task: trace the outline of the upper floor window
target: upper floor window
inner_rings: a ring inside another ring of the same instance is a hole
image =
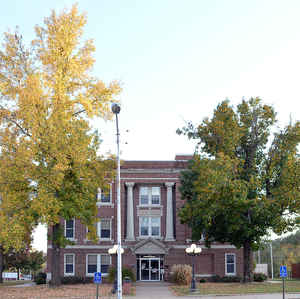
[[[98,237],[101,239],[111,239],[111,219],[101,219],[99,223],[98,221]]]
[[[149,236],[155,237],[159,237],[160,235],[160,217],[146,217],[142,216],[144,217],[139,217],[140,235],[140,236],[147,237],[145,236],[151,237]]]
[[[66,276],[70,276],[74,275],[75,261],[75,255],[73,254],[65,254],[64,257],[64,275]]]
[[[140,190],[140,204],[143,205],[159,205],[160,203],[160,187],[141,187]]]
[[[112,184],[108,184],[103,190],[100,188],[98,188],[97,197],[97,202],[101,204],[110,204],[112,201]]]
[[[236,258],[235,254],[231,253],[226,253],[225,256],[225,274],[228,275],[236,275]]]
[[[73,239],[75,235],[75,223],[74,219],[70,219],[72,220],[65,220],[65,237],[69,239]]]

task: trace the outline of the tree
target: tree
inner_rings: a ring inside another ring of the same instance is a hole
[[[23,165],[24,159],[16,159],[16,149],[13,142],[10,143],[14,150],[9,150],[4,145],[5,142],[2,142],[0,157],[0,184],[1,188],[0,201],[0,283],[3,283],[2,275],[4,264],[4,255],[10,250],[14,249],[14,251],[24,250],[30,246],[31,238],[31,233],[37,222],[37,215],[32,211],[31,202],[29,195],[29,184],[27,180],[23,175],[23,172],[18,170],[22,169]]]
[[[100,141],[97,132],[92,131],[90,120],[95,117],[111,118],[110,104],[121,91],[117,82],[112,82],[107,86],[100,80],[92,76],[91,72],[94,61],[92,54],[95,50],[92,40],[82,41],[83,27],[87,21],[85,15],[78,12],[75,4],[69,11],[65,10],[58,15],[53,11],[50,17],[45,19],[44,26],[35,26],[36,38],[32,41],[31,48],[26,48],[19,33],[5,33],[3,49],[0,53],[0,131],[1,149],[10,154],[14,153],[14,158],[8,168],[13,169],[15,162],[23,163],[23,167],[18,167],[17,172],[11,171],[7,182],[2,182],[9,190],[12,183],[17,183],[19,175],[25,179],[30,196],[30,208],[28,213],[34,223],[36,214],[39,222],[46,223],[52,232],[52,284],[56,286],[60,285],[60,271],[59,264],[60,248],[67,244],[61,228],[61,219],[71,219],[76,218],[89,227],[95,239],[93,224],[96,220],[97,211],[95,194],[98,187],[103,187],[113,177],[114,160],[98,156]],[[11,201],[17,197],[12,195]]]
[[[215,110],[212,119],[205,118],[199,126],[194,127],[192,123],[177,132],[199,141],[194,158],[190,163],[187,171],[182,173],[181,182],[181,193],[185,203],[179,214],[181,221],[188,224],[192,229],[193,239],[198,240],[203,232],[208,246],[214,241],[229,242],[238,248],[243,247],[244,265],[244,282],[252,281],[252,257],[251,250],[258,247],[263,236],[272,228],[277,234],[291,229],[296,222],[290,217],[299,211],[300,188],[300,162],[297,153],[297,146],[300,140],[300,123],[290,124],[274,135],[272,142],[270,140],[270,132],[276,121],[276,115],[272,107],[264,104],[259,98],[252,98],[248,101],[244,100],[234,109],[227,100],[220,103]]]
[[[39,270],[40,270],[45,261],[45,259],[42,251],[38,251],[26,250],[15,251],[11,249],[6,253],[4,257],[5,263],[5,268],[8,269],[16,269],[18,274],[18,281],[20,278],[20,271],[25,272],[31,272],[34,274]]]

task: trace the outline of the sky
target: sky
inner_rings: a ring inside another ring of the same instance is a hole
[[[34,37],[34,28],[36,24],[42,25],[44,18],[50,15],[52,8],[58,12],[77,3],[80,11],[86,12],[88,21],[85,28],[84,39],[94,39],[96,48],[94,74],[107,83],[116,79],[122,84],[123,91],[119,98],[121,102],[120,124],[121,140],[121,160],[172,160],[178,153],[191,154],[194,150],[194,144],[182,136],[176,136],[176,129],[184,126],[187,120],[199,124],[204,117],[210,117],[218,103],[228,98],[234,106],[244,98],[260,96],[266,104],[273,105],[278,114],[278,125],[283,126],[291,120],[299,120],[300,79],[300,1],[296,0],[164,0],[53,0],[49,1],[31,0],[11,0],[2,3],[0,14],[0,34],[17,26],[25,41],[30,42]],[[101,152],[116,151],[115,138],[115,123],[95,120],[94,125],[101,134],[103,140]],[[35,234],[34,248],[46,250],[46,229],[40,226]]]

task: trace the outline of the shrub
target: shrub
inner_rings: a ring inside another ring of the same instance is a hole
[[[47,274],[43,272],[38,273],[34,278],[34,281],[37,285],[42,284],[46,284],[46,282]]]
[[[215,275],[213,276],[212,276],[211,280],[214,282],[221,282],[221,277],[219,275]]]
[[[241,280],[241,278],[237,276],[225,276],[221,278],[221,282],[227,283],[240,282]]]
[[[205,283],[206,281],[206,280],[202,278],[202,280],[201,278],[199,282],[201,283]]]
[[[228,276],[220,277],[219,275],[215,275],[213,276],[212,276],[211,280],[214,282],[225,282],[223,283],[240,282],[241,280],[241,278],[237,276]]]
[[[171,269],[171,281],[177,284],[182,285],[188,285],[191,283],[192,277],[192,268],[190,265],[180,264],[175,264],[177,265],[173,265]]]
[[[69,284],[81,284],[92,283],[93,281],[93,277],[86,277],[74,276],[70,276],[68,277],[62,277],[61,279],[61,283],[64,284],[68,285]]]
[[[122,279],[123,281],[125,277],[129,277],[133,283],[134,282],[136,281],[135,275],[131,268],[126,267],[122,267]],[[110,267],[112,268],[109,268],[108,278],[108,282],[113,283],[115,279],[116,272],[116,268]]]
[[[262,282],[266,280],[267,278],[267,276],[263,273],[254,273],[253,278],[254,281],[257,282]]]

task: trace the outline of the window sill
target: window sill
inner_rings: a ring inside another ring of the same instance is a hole
[[[164,207],[160,204],[150,204],[146,205],[142,204],[140,204],[136,207],[141,208],[161,208]]]
[[[138,240],[145,239],[151,239],[149,238],[161,240],[164,238],[160,236],[139,236],[135,238]]]
[[[86,273],[86,277],[94,277],[94,273]],[[102,273],[101,271],[101,276],[104,277],[108,277],[109,274],[107,273]]]
[[[107,203],[97,202],[96,204],[99,208],[100,206],[103,207],[109,207],[113,208],[114,206],[114,204],[112,203]]]
[[[64,273],[64,277],[67,277],[74,276],[74,273]]]

